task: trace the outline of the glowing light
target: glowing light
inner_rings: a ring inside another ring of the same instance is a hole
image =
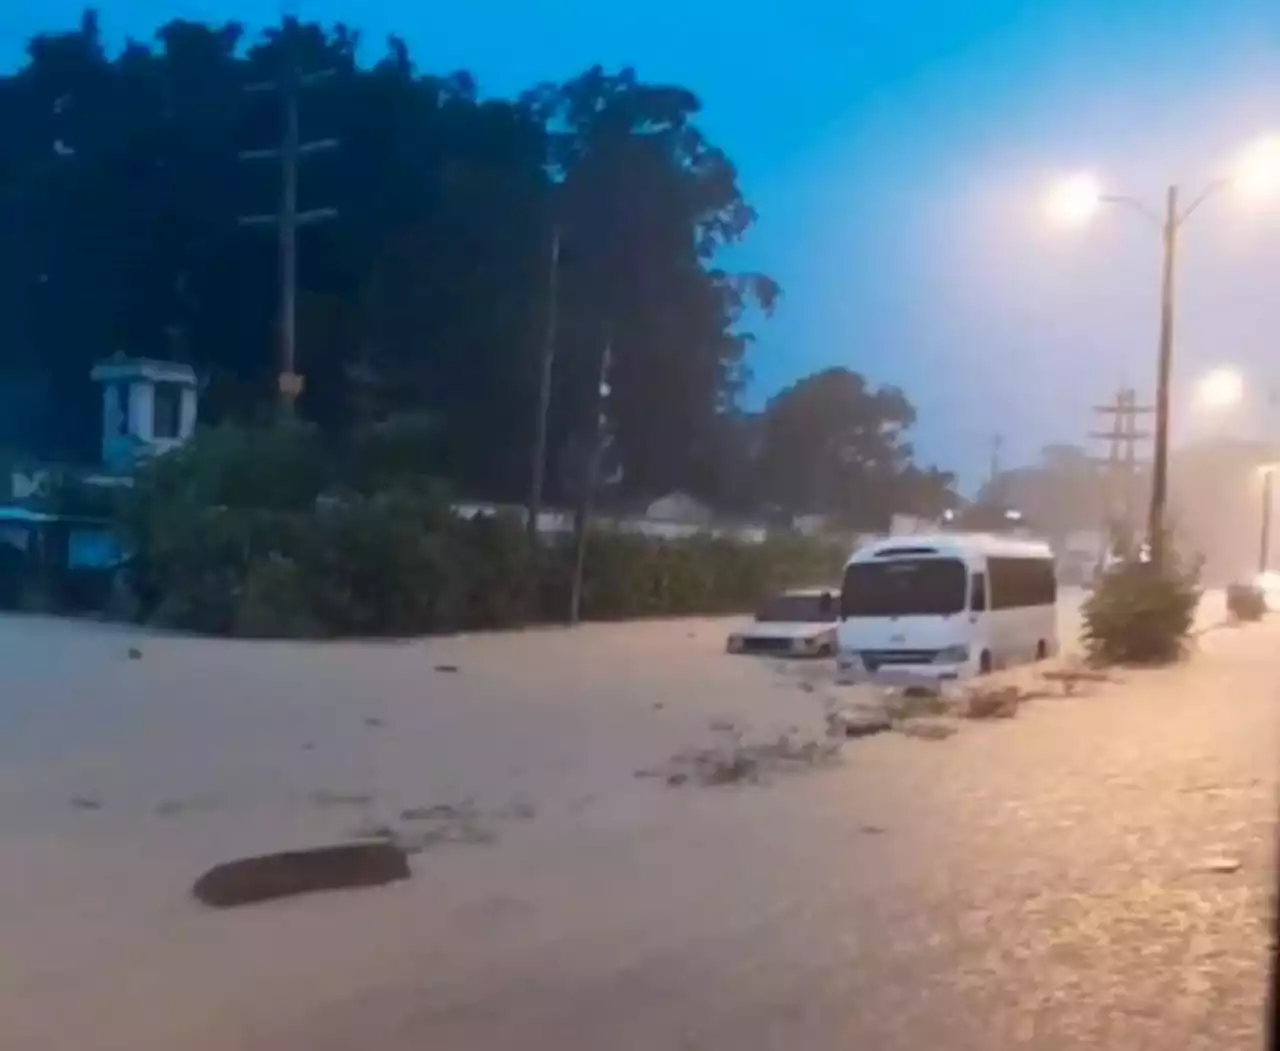
[[[1221,367],[1213,370],[1204,376],[1197,384],[1195,394],[1195,401],[1198,407],[1208,410],[1217,411],[1233,407],[1243,401],[1244,389],[1243,377],[1235,368]]]
[[[1102,188],[1096,177],[1086,173],[1080,173],[1065,179],[1052,188],[1047,203],[1048,216],[1056,223],[1065,226],[1079,226],[1090,219],[1102,201]]]
[[[1235,188],[1245,197],[1251,200],[1272,199],[1280,195],[1280,135],[1270,135],[1254,141],[1239,156],[1232,181]]]

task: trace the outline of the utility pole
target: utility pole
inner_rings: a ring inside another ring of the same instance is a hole
[[[546,452],[548,436],[548,424],[557,337],[559,269],[560,265],[561,231],[558,225],[552,229],[547,281],[546,327],[542,349],[537,408],[535,420],[535,437],[531,465],[530,491],[526,519],[526,535],[530,554],[536,553],[539,546],[538,526],[541,510],[546,467]]]
[[[1136,393],[1132,388],[1120,388],[1112,403],[1093,407],[1091,412],[1104,418],[1106,429],[1089,433],[1090,438],[1107,442],[1107,456],[1093,458],[1102,468],[1104,528],[1108,535],[1107,548],[1110,544],[1109,534],[1117,524],[1122,524],[1127,536],[1135,533],[1135,504],[1138,476],[1137,445],[1151,436],[1137,429],[1137,419],[1155,411],[1151,406],[1139,406]]]
[[[608,426],[607,403],[611,393],[609,382],[612,360],[612,336],[606,339],[601,355],[594,409],[593,427],[586,464],[574,517],[574,564],[570,596],[569,623],[574,626],[580,622],[581,593],[585,560],[585,553],[592,499],[598,478]]]
[[[283,126],[281,142],[278,147],[240,151],[240,160],[250,162],[268,160],[279,162],[281,175],[279,207],[276,213],[240,217],[241,225],[275,226],[278,239],[280,297],[279,328],[278,392],[282,413],[291,415],[303,387],[303,379],[296,369],[297,232],[300,227],[336,218],[338,210],[328,207],[300,211],[298,207],[299,166],[302,160],[315,154],[334,150],[340,145],[336,137],[301,142],[299,110],[301,91],[333,75],[335,71],[330,69],[308,74],[302,73],[296,49],[296,23],[286,20],[281,35],[284,63],[280,78],[276,81],[248,85],[246,91],[253,93],[273,92],[279,95],[282,108]]]
[[[1177,237],[1181,223],[1199,202],[1194,202],[1185,215],[1178,214],[1178,186],[1171,185],[1167,190],[1165,214],[1162,225],[1163,258],[1162,263],[1161,301],[1153,463],[1151,498],[1148,519],[1148,539],[1152,564],[1158,571],[1164,566],[1165,520],[1167,500],[1170,393],[1173,339]]]
[[[1274,461],[1263,465],[1261,520],[1260,525],[1259,556],[1258,574],[1265,574],[1269,572],[1271,523],[1273,510],[1273,491],[1274,475],[1278,465]],[[1274,386],[1268,390],[1268,415],[1271,420],[1275,419],[1277,405],[1280,404],[1277,390]]]
[[[1273,495],[1273,479],[1275,471],[1274,465],[1266,465],[1263,470],[1261,521],[1261,528],[1258,570],[1259,574],[1266,574],[1269,570],[1269,561],[1270,539]]]
[[[1003,437],[998,434],[992,437],[989,462],[988,493],[990,501],[997,506],[1001,504],[1003,495],[1000,491],[1000,455],[1003,444]]]

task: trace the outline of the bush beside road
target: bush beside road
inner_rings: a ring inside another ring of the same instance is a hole
[[[459,518],[442,487],[418,473],[417,431],[375,426],[354,434],[344,456],[337,456],[313,429],[293,423],[265,430],[223,426],[200,433],[190,444],[153,462],[121,501],[119,519],[133,556],[129,571],[139,617],[156,625],[208,634],[266,638],[398,637],[565,621],[576,553],[569,537],[545,538],[540,552],[531,552],[518,517]],[[845,545],[789,535],[756,543],[722,536],[663,540],[602,529],[589,533],[582,575],[581,614],[589,620],[743,612],[783,587],[832,583],[848,554]]]

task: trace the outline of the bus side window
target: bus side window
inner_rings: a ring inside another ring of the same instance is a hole
[[[984,612],[987,608],[986,583],[986,574],[982,572],[973,573],[971,580],[970,610],[976,612]]]

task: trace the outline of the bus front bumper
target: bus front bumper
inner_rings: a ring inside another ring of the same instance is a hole
[[[905,688],[914,687],[935,688],[942,683],[959,680],[968,674],[969,661],[909,660],[876,660],[867,662],[860,652],[841,651],[837,658],[837,682],[843,684],[870,684]]]

